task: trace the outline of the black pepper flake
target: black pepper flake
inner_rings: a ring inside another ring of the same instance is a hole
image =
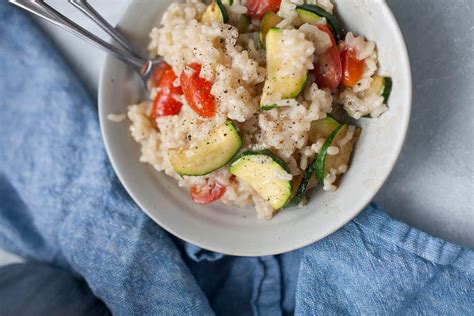
[[[189,133],[187,136],[187,138],[190,142],[192,138],[192,137]]]

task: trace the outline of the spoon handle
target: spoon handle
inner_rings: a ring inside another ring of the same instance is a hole
[[[100,27],[114,39],[125,49],[132,55],[136,57],[140,57],[140,54],[130,42],[119,32],[111,25],[90,5],[87,0],[69,0],[69,3],[78,9],[94,22]]]
[[[9,2],[38,16],[54,24],[59,27],[68,31],[82,39],[111,54],[117,58],[134,67],[140,73],[148,72],[151,67],[149,60],[134,56],[127,52],[115,47],[86,30],[52,8],[41,0],[9,0]]]

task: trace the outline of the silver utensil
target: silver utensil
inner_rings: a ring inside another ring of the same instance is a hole
[[[141,57],[141,55],[129,41],[103,18],[88,2],[87,0],[69,0],[70,5],[71,4],[84,14],[91,20],[97,24],[100,27],[122,46],[125,49],[131,54],[137,57]]]
[[[135,48],[130,44],[128,40],[124,37],[114,28],[85,0],[69,0],[69,2],[85,14],[105,31],[123,47],[125,51],[114,46],[96,36],[69,19],[51,7],[42,0],[9,0],[9,2],[42,18],[92,44],[119,59],[128,64],[139,74],[143,81],[145,89],[147,89],[147,82],[153,73],[155,66],[162,62],[163,58],[159,58],[152,60],[141,57]]]

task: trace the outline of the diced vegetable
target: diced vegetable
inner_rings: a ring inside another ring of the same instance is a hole
[[[269,30],[274,27],[284,19],[282,18],[273,12],[269,11],[269,12],[265,13],[261,22],[259,32],[259,39],[261,47],[265,49],[266,45],[266,36]]]
[[[165,62],[161,62],[161,63],[157,65],[150,79],[149,78],[148,86],[150,89],[158,86],[165,71],[171,68],[171,66]]]
[[[191,190],[191,196],[193,201],[199,204],[209,204],[221,198],[224,194],[226,190],[226,187],[217,182],[213,184],[202,188],[192,187]]]
[[[324,178],[326,174],[325,162],[327,154],[328,149],[334,141],[336,137],[336,136],[342,128],[346,129],[348,125],[343,125],[334,130],[326,141],[318,155],[315,161],[315,172],[318,182],[322,183],[324,182]]]
[[[242,146],[242,140],[237,130],[230,121],[224,125],[211,132],[209,136],[196,144],[189,145],[176,149],[170,149],[168,153],[171,164],[177,173],[181,175],[198,176],[207,174],[220,168],[226,164],[232,159]]]
[[[187,66],[185,70],[181,74],[180,78],[182,90],[189,106],[199,115],[206,118],[210,118],[214,116],[216,109],[216,102],[214,97],[211,93],[212,83],[200,77],[201,65],[196,63],[194,63]]]
[[[340,141],[346,138],[349,128],[349,124],[345,124],[333,131],[333,132],[326,141],[316,159],[316,176],[319,183],[324,183],[324,179],[331,169],[337,169],[344,165],[348,166],[353,147],[360,134],[361,129],[357,127],[353,130],[353,135],[350,140],[346,140],[344,144],[340,144]],[[330,146],[337,146],[339,149],[339,153],[335,155],[328,155],[327,151]]]
[[[257,19],[261,20],[265,13],[266,13],[270,11],[275,13],[278,12],[279,8],[280,8],[281,0],[248,0],[246,5],[248,10],[248,13],[252,19]]]
[[[306,169],[301,181],[297,187],[297,189],[294,194],[294,196],[290,202],[291,207],[292,206],[296,206],[300,204],[302,202],[306,195],[307,190],[316,182],[315,172],[316,164],[316,160],[314,160]]]
[[[342,125],[333,118],[329,116],[326,117],[326,118],[315,121],[312,122],[309,133],[309,139],[311,143],[315,143],[320,139],[322,138],[327,139],[335,129],[336,129]]]
[[[268,150],[262,151],[248,151],[241,154],[230,166],[230,172],[243,181],[247,183],[275,210],[283,208],[291,197],[292,193],[292,183],[288,168],[285,163],[278,157]]]
[[[341,54],[342,78],[342,84],[347,87],[354,87],[361,78],[363,74],[365,65],[364,64],[364,60],[359,60],[357,57],[357,51],[354,49],[345,49]]]
[[[337,169],[341,166],[345,165],[348,166],[351,156],[354,145],[361,133],[361,128],[357,127],[353,127],[353,135],[351,139],[344,144],[340,144],[340,141],[344,139],[347,135],[351,126],[346,124],[346,128],[342,128],[336,136],[332,144],[334,146],[339,146],[339,153],[336,155],[328,155],[325,160],[325,174],[329,173],[330,169]]]
[[[339,40],[343,38],[344,32],[342,27],[338,20],[333,15],[326,11],[322,8],[316,5],[306,4],[301,5],[297,6],[296,10],[301,20],[306,23],[313,24],[317,23],[323,18],[325,18],[328,24],[336,39]]]
[[[226,23],[229,21],[229,17],[226,6],[225,5],[223,0],[214,0],[208,7],[202,16],[201,21],[206,23],[210,23],[214,21],[218,21],[222,23]],[[228,0],[225,2],[229,3],[228,2],[232,3],[233,2]]]
[[[162,76],[159,78],[158,87],[159,89],[154,99],[151,117],[154,121],[159,117],[171,115],[176,115],[180,113],[182,107],[182,103],[176,100],[176,96],[182,95],[183,93],[181,87],[175,87],[174,83],[177,78],[172,68],[163,66],[159,71],[161,74],[159,75],[155,72],[153,76],[156,77],[154,80],[158,80],[158,76]]]
[[[329,35],[332,43],[332,47],[328,48],[326,52],[320,55],[315,65],[314,74],[316,82],[320,88],[328,88],[333,89],[337,88],[340,84],[342,79],[342,69],[340,57],[338,48],[335,40],[331,32],[327,26],[323,24],[317,24],[316,26],[322,31]]]
[[[282,54],[282,30],[277,28],[273,28],[268,31],[266,38],[267,76],[264,86],[260,105],[262,109],[267,110],[276,106],[272,100],[275,99],[275,95],[278,95],[280,99],[289,99],[296,98],[304,88],[308,75],[307,69],[292,72],[292,74],[284,77],[278,75],[279,70],[287,63],[281,58]]]
[[[313,143],[322,138],[326,139],[337,129],[342,125],[333,118],[328,115],[326,118],[318,120],[313,122],[309,134],[309,140]],[[307,190],[315,184],[316,180],[315,172],[316,170],[316,163],[317,159],[315,159],[306,169],[301,181],[296,192],[293,197],[290,204],[294,206],[300,204],[303,200],[306,194]]]
[[[296,11],[298,15],[298,16],[302,22],[310,24],[316,24],[322,21],[322,17],[309,10],[299,7],[297,7]]]
[[[387,103],[392,89],[392,79],[389,77],[373,76],[370,88],[364,91],[360,92],[359,96],[363,98],[364,98],[370,95],[375,94],[380,95],[384,97],[384,103]]]
[[[297,193],[297,190],[300,186],[303,180],[304,176],[303,174],[298,174],[300,175],[293,176],[292,183],[292,193],[290,201],[291,202],[286,205],[288,206],[293,205],[292,203]]]
[[[249,29],[249,24],[250,26],[251,21],[249,16],[245,14],[241,14],[237,23],[237,27],[240,34],[243,34],[248,33]]]

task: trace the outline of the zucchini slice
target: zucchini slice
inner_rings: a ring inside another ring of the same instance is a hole
[[[312,122],[309,134],[309,138],[310,142],[314,143],[322,138],[326,139],[337,129],[342,125],[332,117],[328,116],[326,118],[322,119]],[[290,204],[293,206],[296,206],[301,203],[305,196],[308,189],[313,186],[316,181],[315,173],[316,169],[316,164],[317,158],[311,162],[306,169],[301,181],[300,182],[297,191],[295,192]]]
[[[242,141],[238,131],[231,122],[227,123],[211,132],[208,137],[193,145],[192,147],[189,145],[176,149],[170,149],[168,155],[171,163],[175,171],[180,175],[199,176],[207,174],[220,168],[228,163],[238,152],[242,145]]]
[[[264,199],[265,199],[274,210],[278,210],[284,207],[292,196],[292,183],[291,179],[285,178],[290,174],[286,163],[267,149],[262,151],[247,151],[238,156],[231,165],[229,171],[241,180],[247,183]]]
[[[225,3],[229,3],[229,1],[232,5],[232,0],[214,0],[207,8],[205,12],[204,12],[200,21],[211,24],[214,21],[218,21],[222,23],[228,23],[229,19],[229,15],[226,8]]]
[[[266,37],[269,30],[274,27],[284,19],[282,18],[275,13],[271,11],[270,11],[266,13],[265,14],[262,19],[259,30],[259,42],[262,48],[265,49],[266,47]]]
[[[284,77],[278,75],[279,70],[283,67],[288,67],[292,64],[281,58],[282,54],[282,30],[277,28],[271,28],[266,35],[266,46],[267,68],[267,78],[264,85],[263,92],[260,104],[262,110],[268,110],[273,108],[277,105],[273,103],[276,95],[280,99],[292,99],[297,97],[304,88],[308,76],[308,72],[306,69],[298,71],[294,71],[291,75]]]
[[[316,181],[315,172],[316,164],[316,160],[314,160],[306,169],[303,176],[302,177],[300,182],[298,188],[293,195],[294,195],[290,203],[291,206],[296,206],[300,204],[303,200],[306,195],[307,190],[314,185]]]
[[[331,169],[337,169],[343,165],[348,165],[351,155],[353,147],[361,132],[360,127],[355,127],[352,138],[346,141],[342,144],[340,144],[342,140],[344,140],[349,130],[349,124],[344,124],[333,131],[323,146],[316,159],[316,169],[315,171],[318,182],[322,184],[326,175],[329,173]],[[330,146],[337,146],[339,149],[339,153],[335,155],[328,155],[327,151]]]
[[[318,155],[315,161],[315,172],[318,182],[323,183],[326,173],[326,166],[325,162],[327,154],[328,149],[334,141],[337,135],[342,128],[347,129],[347,125],[344,125],[337,128],[337,129],[333,131],[326,141]]]
[[[299,17],[303,22],[311,24],[315,24],[323,18],[325,18],[336,39],[339,40],[343,38],[344,33],[343,28],[335,16],[326,11],[322,8],[316,5],[307,4],[304,4],[297,6],[296,11]]]
[[[302,8],[297,7],[296,11],[298,15],[298,16],[303,23],[314,24],[321,22],[322,18],[321,16],[309,10]]]
[[[246,14],[241,14],[237,23],[236,27],[238,28],[239,34],[243,34],[248,33],[251,21],[250,17]]]
[[[312,122],[309,133],[309,139],[311,143],[315,143],[320,139],[322,138],[327,139],[335,129],[337,129],[341,124],[335,120],[335,119],[330,116],[327,116],[326,118],[315,121]]]
[[[383,96],[384,100],[385,105],[386,104],[390,95],[392,88],[392,79],[389,77],[373,76],[372,79],[371,86],[367,90],[360,92],[359,97],[364,98],[370,95],[375,94]]]

